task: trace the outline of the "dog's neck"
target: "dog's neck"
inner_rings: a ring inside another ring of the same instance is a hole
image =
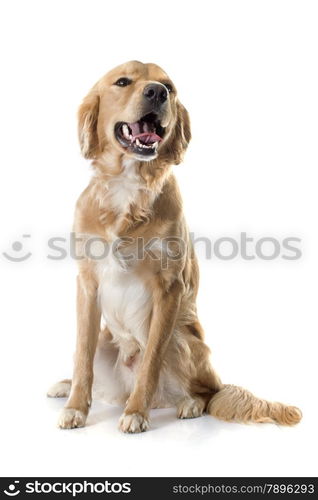
[[[93,162],[94,174],[91,184],[93,184],[95,196],[99,201],[100,208],[106,218],[117,219],[124,219],[129,225],[144,220],[149,219],[153,210],[154,202],[160,194],[171,173],[171,168],[167,165],[161,165],[160,161],[156,160],[147,162],[142,161],[123,155],[112,155],[106,152]]]
[[[134,177],[139,177],[141,189],[147,189],[156,192],[160,192],[164,184],[168,178],[171,172],[171,165],[158,159],[150,161],[141,161],[124,154],[112,151],[105,150],[99,157],[94,160],[92,164],[95,177],[103,184],[108,185],[109,181],[118,177],[122,180]]]

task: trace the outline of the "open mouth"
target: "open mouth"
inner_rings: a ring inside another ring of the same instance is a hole
[[[132,152],[144,156],[153,156],[157,151],[159,144],[163,139],[165,130],[161,125],[158,116],[154,113],[149,113],[141,118],[141,119],[133,123],[119,122],[115,125],[115,136],[122,146]]]

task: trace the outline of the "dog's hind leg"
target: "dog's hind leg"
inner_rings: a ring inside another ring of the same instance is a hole
[[[71,389],[72,381],[69,379],[65,379],[51,386],[47,393],[47,396],[53,398],[64,398],[69,397]]]
[[[206,406],[205,398],[198,396],[191,397],[186,397],[180,401],[177,407],[177,417],[181,419],[187,419],[196,418],[202,416]]]
[[[204,413],[212,395],[222,388],[222,384],[218,376],[211,366],[209,358],[210,354],[210,350],[204,343],[202,339],[203,335],[203,331],[201,326],[197,320],[193,324],[181,326],[175,336],[176,342],[170,342],[170,348],[166,356],[170,370],[182,388],[183,396],[176,400],[177,413],[177,417],[181,419],[198,418]]]

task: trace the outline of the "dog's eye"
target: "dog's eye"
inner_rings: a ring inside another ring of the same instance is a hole
[[[169,93],[172,93],[173,92],[173,88],[171,84],[167,83],[163,83],[163,84],[167,89]]]
[[[128,78],[124,77],[120,78],[113,84],[121,87],[124,87],[130,85],[132,82],[132,80]]]

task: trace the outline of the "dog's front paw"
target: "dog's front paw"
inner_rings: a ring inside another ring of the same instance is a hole
[[[149,426],[149,422],[147,418],[138,413],[126,414],[125,412],[121,417],[119,423],[119,429],[126,433],[139,433],[148,430]]]
[[[86,418],[86,416],[82,411],[74,409],[64,408],[61,413],[58,422],[58,426],[62,429],[71,429],[85,426]]]

